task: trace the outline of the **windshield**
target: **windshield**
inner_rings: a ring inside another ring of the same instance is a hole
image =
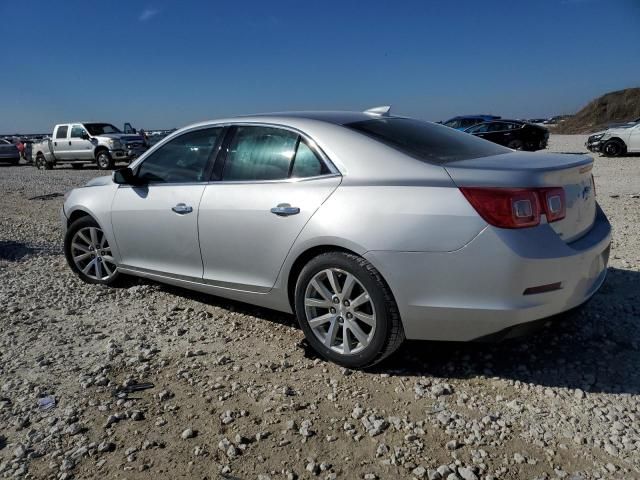
[[[121,133],[121,131],[113,125],[104,123],[85,123],[84,126],[89,132],[92,136],[107,134]]]
[[[350,123],[345,126],[364,134],[419,160],[435,164],[491,156],[510,152],[509,149],[468,134],[444,126],[406,118],[381,118]]]

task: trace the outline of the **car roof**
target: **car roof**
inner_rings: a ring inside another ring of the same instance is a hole
[[[299,127],[304,124],[315,123],[325,123],[342,126],[350,123],[376,119],[381,118],[405,118],[392,115],[384,115],[386,116],[363,112],[333,111],[303,111],[299,112],[287,112],[261,113],[250,115],[241,115],[233,117],[215,119],[189,125],[184,128],[190,128],[215,124],[234,123],[240,123],[244,122],[253,123],[269,123],[287,125],[293,127]]]
[[[478,114],[474,115],[462,115],[451,118],[450,120],[461,119],[474,119],[478,118],[489,119],[498,119],[502,118],[500,116],[485,114]]]
[[[501,119],[497,119],[489,120],[482,123],[508,123],[525,124],[529,122],[519,120],[505,119],[499,118]]]

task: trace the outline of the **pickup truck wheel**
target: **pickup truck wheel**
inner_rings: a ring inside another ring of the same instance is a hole
[[[97,165],[99,169],[104,170],[113,169],[113,161],[111,156],[108,152],[103,150],[98,153],[96,159]]]
[[[45,155],[40,154],[36,156],[35,164],[36,168],[41,170],[46,169],[46,170],[50,170],[54,167],[53,166],[50,162],[47,162],[44,156]]]

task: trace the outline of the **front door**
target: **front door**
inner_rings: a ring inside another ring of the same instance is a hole
[[[209,183],[206,188],[200,205],[199,220],[199,232],[204,269],[204,281],[216,286],[264,293],[273,287],[281,267],[292,245],[310,218],[340,183],[341,177],[332,171],[319,152],[296,133],[285,129],[262,126],[238,126],[227,150],[221,181]]]
[[[205,189],[224,129],[217,127],[195,130],[182,134],[161,147],[135,167],[134,172],[140,186],[121,185],[117,190],[112,207],[112,224],[122,267],[187,279],[201,280],[203,268],[198,237],[198,215],[201,198]]]
[[[68,143],[68,158],[78,160],[93,160],[93,150],[94,146],[90,140],[82,138],[88,134],[82,125],[76,124],[71,126]]]
[[[637,125],[630,129],[630,133],[628,149],[629,152],[640,152],[640,122]]]

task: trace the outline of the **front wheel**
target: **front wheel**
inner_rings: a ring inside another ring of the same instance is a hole
[[[96,284],[112,285],[118,280],[119,274],[109,243],[103,231],[95,220],[87,215],[75,221],[69,228],[65,234],[64,245],[65,256],[68,264],[74,273],[87,283]]]
[[[303,269],[298,278],[295,291],[295,309],[298,320],[308,342],[319,354],[331,361],[349,368],[363,368],[379,362],[394,352],[402,343],[405,337],[396,303],[388,287],[378,271],[363,258],[345,252],[329,252],[313,258]]]
[[[103,150],[97,154],[96,159],[97,165],[99,169],[104,170],[113,169],[113,161],[111,156],[108,151]]]
[[[520,151],[524,149],[524,143],[520,140],[515,139],[517,140],[512,140],[508,143],[507,147],[514,150],[518,150]]]
[[[604,145],[602,149],[603,154],[608,157],[616,157],[621,155],[624,151],[624,146],[621,141],[615,140],[608,140]]]

